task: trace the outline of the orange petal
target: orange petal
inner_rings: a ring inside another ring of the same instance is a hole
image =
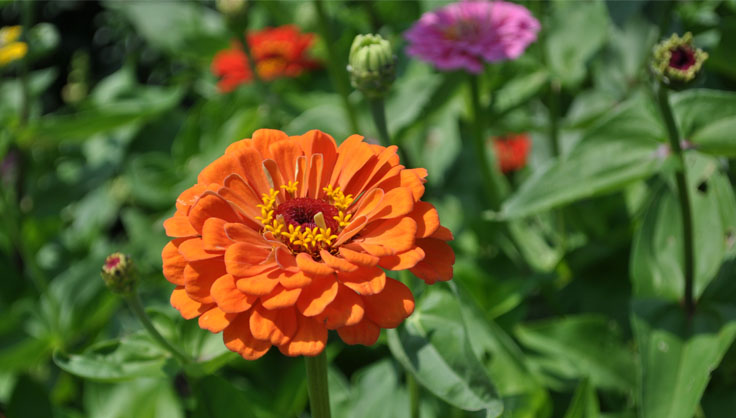
[[[256,143],[256,147],[247,147],[239,151],[237,154],[240,165],[241,164],[243,173],[242,176],[253,190],[257,196],[261,196],[263,193],[267,193],[270,189],[267,179],[262,166],[263,159],[269,158],[269,156],[261,154],[257,148],[258,146]],[[254,132],[254,140],[256,136]],[[239,173],[235,171],[232,173]]]
[[[171,242],[167,243],[162,252],[163,270],[163,274],[168,281],[174,284],[182,286],[185,284],[184,281],[183,273],[187,263],[186,259],[179,254],[178,246],[183,240],[172,240]]]
[[[312,282],[312,278],[308,276],[301,272],[295,273],[288,273],[286,272],[280,276],[279,281],[281,285],[288,289],[303,288],[308,285]]]
[[[417,201],[421,198],[425,190],[424,183],[426,182],[427,172],[425,168],[418,168],[416,169],[410,169],[402,170],[400,174],[402,187],[407,187],[411,189],[414,200]]]
[[[365,216],[359,216],[352,219],[348,225],[339,233],[338,238],[334,245],[334,246],[338,247],[352,238],[360,232],[366,226],[368,221]]]
[[[297,264],[296,257],[294,256],[287,250],[284,248],[280,247],[275,250],[275,258],[277,263],[282,270],[294,273],[301,272]]]
[[[250,319],[250,331],[255,338],[265,341],[269,341],[274,345],[282,345],[287,343],[296,332],[297,328],[296,312],[294,308],[290,308],[274,310],[268,310],[258,306],[252,312]]]
[[[370,244],[363,242],[354,242],[343,246],[346,248],[360,252],[362,252],[378,257],[384,257],[393,255],[397,252],[392,249],[384,246],[376,244]]]
[[[314,319],[301,316],[298,316],[298,330],[287,344],[279,346],[279,350],[284,354],[288,356],[297,356],[301,355],[310,356],[315,356],[323,351],[327,340],[327,330],[323,324]]]
[[[238,242],[228,247],[225,253],[224,261],[228,273],[238,277],[245,277],[250,275],[250,267],[259,265],[267,260],[271,250],[267,248],[260,247],[256,247],[248,243],[241,242]]]
[[[179,252],[188,262],[192,262],[210,259],[218,257],[222,257],[222,251],[212,252],[206,251],[202,239],[198,238],[193,238],[182,242],[178,247]]]
[[[273,159],[277,164],[280,170],[285,183],[296,180],[296,164],[297,158],[303,155],[302,149],[296,141],[286,140],[272,143],[269,147]]]
[[[351,273],[343,272],[338,273],[338,281],[359,294],[364,295],[370,295],[379,293],[383,291],[387,280],[384,271],[377,267],[362,267],[359,269]]]
[[[261,303],[263,307],[270,310],[277,309],[287,308],[295,305],[299,297],[302,292],[302,288],[291,289],[287,289],[279,284],[267,295],[261,297]]]
[[[359,199],[353,216],[357,217],[362,215],[367,216],[371,214],[381,203],[384,197],[385,193],[383,189],[375,188],[370,190],[363,195]]]
[[[191,209],[188,216],[192,226],[196,231],[201,232],[205,221],[210,218],[218,218],[230,222],[240,222],[241,218],[236,213],[228,202],[218,195],[211,191],[206,191]]]
[[[226,236],[232,241],[245,242],[255,246],[264,247],[269,247],[260,233],[245,225],[240,223],[226,223],[224,227]]]
[[[331,303],[336,297],[338,290],[338,283],[333,276],[323,276],[314,279],[308,287],[304,288],[297,302],[296,306],[303,315],[311,317],[319,314],[323,312],[327,305]]]
[[[369,215],[367,215],[369,222],[375,219],[388,219],[395,218],[409,214],[413,209],[415,201],[409,188],[399,187],[391,190],[385,193],[383,198],[379,204],[375,207]]]
[[[380,293],[363,297],[365,308],[365,313],[368,318],[377,325],[382,328],[395,328],[414,311],[414,299],[412,294],[408,287],[396,280],[391,278],[386,278],[385,288]]]
[[[227,313],[217,307],[213,307],[213,308],[203,313],[199,318],[199,324],[200,328],[208,330],[214,333],[218,333],[222,331],[230,324],[232,320],[236,318],[237,314],[231,313]]]
[[[405,270],[415,266],[425,258],[425,252],[419,247],[417,247],[394,255],[383,257],[381,257],[379,264],[382,268],[395,271]]]
[[[346,189],[348,193],[358,195],[368,187],[377,183],[388,173],[391,171],[392,167],[399,163],[397,153],[398,147],[394,145],[383,147],[375,144],[373,147],[376,154],[373,165],[370,171],[364,168],[352,179]]]
[[[338,328],[337,331],[340,337],[346,344],[351,345],[359,344],[369,346],[375,344],[380,334],[380,328],[375,324],[366,318],[364,318],[361,322],[355,325]]]
[[[209,218],[204,223],[202,230],[202,239],[205,250],[210,251],[223,251],[234,242],[229,239],[225,232],[225,225],[228,225],[227,221],[217,218]]]
[[[364,310],[362,298],[352,290],[339,283],[337,295],[334,300],[327,306],[323,312],[315,318],[325,322],[327,329],[336,329],[345,326],[355,325],[362,320],[364,314]]]
[[[321,250],[320,255],[323,261],[330,267],[336,270],[347,272],[351,272],[357,270],[358,266],[348,261],[343,258],[337,257],[331,254],[325,250]]]
[[[415,203],[413,211],[409,215],[417,224],[417,229],[416,238],[424,238],[428,237],[437,231],[440,226],[440,222],[438,212],[431,203],[420,201]]]
[[[184,271],[185,288],[189,296],[202,303],[213,303],[214,301],[210,293],[211,286],[219,277],[225,274],[224,265],[221,258],[216,258],[208,260],[192,262],[188,264]]]
[[[260,358],[270,349],[271,345],[268,341],[262,341],[257,339],[251,334],[249,321],[251,316],[248,312],[248,314],[238,314],[236,318],[223,330],[223,340],[227,348],[238,353],[246,360],[254,360]]]
[[[184,191],[177,197],[176,204],[177,212],[180,212],[184,214],[188,214],[190,208],[199,198],[201,194],[207,190],[206,186],[201,184],[197,184]]]
[[[302,189],[302,197],[317,198],[322,190],[323,165],[324,165],[322,153],[312,155],[308,170],[308,175],[307,177],[308,181],[306,187]]]
[[[183,286],[177,286],[172,292],[170,299],[171,305],[180,312],[181,315],[186,319],[191,319],[200,315],[213,307],[213,304],[203,304],[194,300],[188,296]]]
[[[397,218],[373,223],[362,231],[361,235],[365,244],[380,245],[391,249],[398,253],[408,250],[414,246],[415,237],[417,229],[417,225],[415,221],[408,217]]]
[[[345,191],[348,183],[358,170],[364,167],[365,165],[374,155],[368,144],[362,142],[364,137],[357,135],[352,135],[343,141],[338,148],[338,155],[334,170],[329,184],[338,185]]]
[[[299,269],[308,275],[328,275],[334,273],[333,269],[324,263],[318,262],[314,260],[311,256],[306,253],[299,253],[296,257],[296,262]]]
[[[261,196],[256,193],[243,177],[237,174],[230,174],[224,181],[224,187],[218,189],[217,193],[227,200],[238,206],[248,218],[255,220],[255,217],[260,216],[260,209],[256,206],[262,203]]]
[[[435,233],[434,233],[429,237],[439,239],[445,241],[449,241],[454,240],[454,237],[451,231],[447,228],[443,226],[440,226]]]
[[[334,139],[329,135],[317,130],[312,130],[299,137],[295,138],[300,144],[306,156],[310,156],[316,154],[321,154],[323,157],[322,178],[321,183],[317,190],[321,197],[322,188],[327,186],[331,177],[337,157],[337,147]]]
[[[164,221],[163,225],[165,230],[166,235],[170,237],[192,237],[200,235],[191,225],[187,216],[180,216],[176,215]]]
[[[414,274],[428,284],[432,284],[438,281],[446,281],[451,279],[453,275],[453,265],[455,261],[455,256],[451,247],[444,241],[432,238],[418,239],[416,243],[426,254],[425,258],[410,270]]]
[[[244,293],[237,288],[235,278],[231,275],[227,274],[218,278],[212,285],[210,291],[214,300],[222,311],[229,313],[237,313],[245,311],[251,308],[253,304],[257,299],[257,296]]]
[[[375,266],[379,262],[379,258],[366,253],[354,251],[346,248],[342,246],[339,250],[340,255],[341,255],[348,261],[355,264],[362,266]]]
[[[242,278],[236,280],[236,285],[239,290],[250,295],[261,296],[265,296],[272,292],[275,287],[279,284],[279,272],[274,269],[254,276]]]
[[[260,153],[263,159],[272,157],[269,150],[271,145],[278,142],[286,140],[289,138],[284,132],[274,129],[258,129],[253,134],[253,145]]]

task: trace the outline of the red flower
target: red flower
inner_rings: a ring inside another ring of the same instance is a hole
[[[271,80],[281,77],[295,77],[299,75],[305,70],[318,67],[319,63],[305,56],[305,52],[313,43],[314,35],[310,33],[301,34],[296,26],[286,25],[275,28],[266,28],[260,31],[248,33],[247,38],[259,76],[264,80]],[[215,57],[212,64],[212,71],[216,76],[221,77],[218,87],[222,92],[229,92],[235,89],[239,84],[251,81],[252,77],[246,54],[242,50],[239,44],[234,43],[232,48],[218,52]]]
[[[526,164],[528,154],[531,148],[531,141],[527,133],[520,134],[510,134],[493,138],[493,143],[500,170],[504,173],[508,173],[523,168]]]

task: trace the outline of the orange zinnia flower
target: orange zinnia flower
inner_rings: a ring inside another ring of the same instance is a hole
[[[337,147],[332,137],[317,130],[293,138],[278,130],[257,130],[252,137],[230,145],[222,156],[201,171],[197,184],[180,194],[175,215],[164,222],[167,235],[173,238],[162,251],[164,275],[175,286],[170,303],[187,319],[198,317],[201,328],[222,333],[226,347],[248,359],[260,358],[274,345],[287,356],[318,355],[325,346],[328,330],[336,330],[345,343],[371,345],[377,340],[381,328],[395,328],[414,310],[414,299],[408,287],[386,275],[384,270],[409,270],[429,284],[451,279],[455,255],[446,241],[452,239],[452,232],[440,225],[436,208],[420,199],[423,194],[426,169],[407,169],[399,163],[396,146],[384,147],[365,143],[361,136],[353,135]]]
[[[304,70],[318,67],[319,63],[310,59],[304,55],[313,42],[315,36],[311,33],[301,34],[296,26],[286,25],[275,28],[266,28],[260,31],[252,32],[247,35],[247,41],[256,64],[258,75],[264,80],[271,80],[281,77],[294,77],[300,75]],[[238,85],[252,80],[252,73],[248,64],[247,56],[242,50],[239,44],[234,43],[232,48],[218,52],[215,57],[212,64],[212,71],[217,77],[222,77],[218,84],[218,88],[225,93],[234,90]]]
[[[510,134],[493,138],[493,143],[500,170],[504,173],[507,173],[521,169],[526,165],[527,157],[531,147],[531,141],[527,133],[520,134]]]

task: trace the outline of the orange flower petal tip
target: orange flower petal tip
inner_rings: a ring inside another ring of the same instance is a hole
[[[429,284],[452,279],[454,254],[447,242],[453,234],[441,224],[434,206],[421,200],[426,169],[406,169],[399,164],[396,146],[387,148],[366,143],[355,134],[338,145],[331,136],[316,130],[294,137],[277,130],[257,130],[252,137],[235,143],[200,173],[198,182],[177,198],[175,214],[163,223],[171,240],[162,251],[164,276],[175,286],[170,302],[187,319],[199,318],[199,326],[212,332],[222,332],[225,345],[246,359],[258,359],[274,346],[287,356],[317,355],[325,348],[328,330],[335,330],[347,344],[374,344],[382,328],[395,328],[414,311],[414,299],[409,287],[387,276],[384,270],[409,270]]]

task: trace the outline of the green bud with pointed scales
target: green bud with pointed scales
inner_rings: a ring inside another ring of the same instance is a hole
[[[130,294],[134,289],[137,282],[137,275],[132,261],[130,257],[122,253],[116,252],[107,257],[101,271],[101,275],[108,289],[114,293],[123,295]]]
[[[353,87],[361,91],[369,98],[379,98],[385,96],[395,79],[396,74],[396,58],[392,52],[390,43],[379,35],[368,34],[356,36],[351,46],[348,69]]]

